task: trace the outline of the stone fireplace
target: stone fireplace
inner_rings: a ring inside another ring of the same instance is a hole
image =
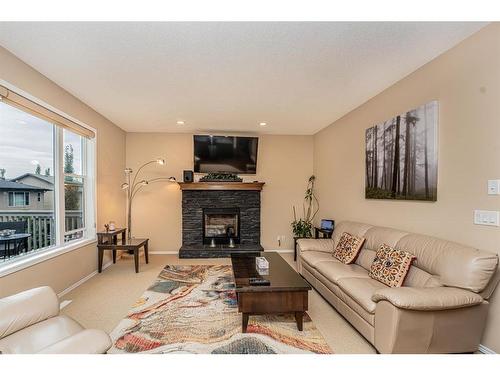
[[[201,182],[199,183],[180,183],[182,191],[182,246],[179,253],[180,258],[227,257],[234,253],[257,253],[264,250],[260,244],[260,223],[261,191],[263,183],[219,183]],[[233,241],[235,247],[230,247],[230,237]]]

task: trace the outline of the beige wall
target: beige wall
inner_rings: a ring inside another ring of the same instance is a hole
[[[56,108],[97,129],[97,222],[98,228],[102,228],[103,224],[114,219],[119,225],[124,224],[125,214],[125,197],[119,186],[122,182],[125,163],[125,132],[70,94],[14,56],[6,50],[0,47],[0,79],[5,81],[38,98]],[[0,278],[0,297],[36,286],[43,285],[51,285],[58,293],[97,269],[97,258],[95,245],[90,245],[62,255],[18,272]]]
[[[261,225],[261,242],[265,249],[293,249],[293,244],[290,224],[292,220],[292,205],[301,206],[308,178],[312,174],[313,136],[281,136],[261,135],[259,143],[257,175],[243,176],[246,181],[260,180],[266,183],[262,192]],[[135,198],[133,208],[133,231],[135,236],[146,236],[151,238],[151,251],[178,251],[181,245],[181,192],[177,184],[161,182],[144,188]],[[193,169],[193,134],[137,133],[127,133],[127,165],[135,170],[143,163],[161,156],[166,157],[167,164],[164,168],[155,164],[147,167],[143,175],[148,177],[173,176],[182,182],[182,171]],[[277,235],[286,235],[286,241],[278,248]]]
[[[473,209],[500,210],[500,196],[488,196],[486,192],[487,179],[500,179],[500,23],[489,26],[402,80],[314,136],[314,172],[317,177],[318,196],[321,203],[320,216],[330,216],[338,220],[352,220],[393,227],[436,236],[496,252],[500,252],[500,229],[496,227],[477,226],[472,223]],[[439,100],[439,135],[438,198],[436,203],[377,200],[364,199],[364,149],[365,129],[408,109],[414,108],[431,100]],[[483,344],[500,353],[500,292],[498,288],[492,300],[487,330],[483,338]]]

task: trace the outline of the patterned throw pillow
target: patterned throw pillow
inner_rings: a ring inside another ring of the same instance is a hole
[[[333,256],[343,263],[346,264],[350,264],[354,262],[365,240],[364,238],[354,236],[346,232],[343,232],[337,245],[333,252]]]
[[[385,244],[382,244],[376,254],[376,256],[371,266],[369,276],[374,279],[381,282],[386,285],[392,287],[400,287],[403,283],[412,263],[417,258],[409,252],[402,250],[397,250]]]

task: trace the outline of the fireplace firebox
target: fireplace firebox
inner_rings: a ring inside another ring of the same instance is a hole
[[[239,208],[203,208],[203,244],[211,244],[213,239],[216,244],[229,244],[231,237],[236,245],[240,243],[240,213]]]

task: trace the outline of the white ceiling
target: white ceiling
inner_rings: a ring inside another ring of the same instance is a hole
[[[318,23],[307,22],[213,23],[189,23],[0,23],[0,44],[125,130],[130,131],[192,132],[203,131],[262,132],[276,134],[313,134],[483,27],[485,23],[369,22],[345,23],[340,22]],[[269,123],[265,128],[258,125],[263,121]],[[185,125],[176,125],[179,120],[185,121]]]

